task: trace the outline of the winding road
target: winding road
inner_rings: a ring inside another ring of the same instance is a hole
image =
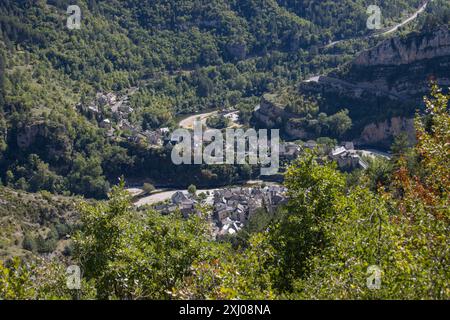
[[[426,0],[424,4],[412,15],[408,18],[406,19],[402,22],[390,28],[386,31],[385,31],[378,35],[386,35],[396,31],[401,27],[414,20],[426,9],[428,5],[432,0]]]
[[[201,121],[202,125],[206,125],[206,120],[210,117],[218,113],[218,111],[215,111],[211,112],[199,114],[196,114],[188,117],[184,119],[179,122],[179,126],[180,128],[189,129],[193,130],[194,123],[197,119]]]
[[[421,13],[425,11],[429,3],[434,0],[426,0],[419,9],[406,19],[399,23],[379,33],[374,34],[366,36],[360,39],[367,39],[375,37],[384,36],[392,33],[396,31],[403,26],[416,19]],[[349,39],[345,39],[332,42],[321,48],[329,48],[343,42],[358,39],[356,38]],[[317,76],[313,76],[303,82],[319,82],[321,75]]]
[[[412,21],[416,19],[419,15],[420,14],[425,11],[428,5],[432,0],[426,0],[413,14],[401,22],[379,33],[377,33],[360,38],[363,39],[367,39],[375,37],[384,36],[397,31],[398,29]],[[329,48],[346,41],[358,39],[356,38],[352,38],[350,39],[346,39],[335,41],[332,42],[324,46],[323,48]]]
[[[179,122],[179,127],[181,128],[188,129],[192,130],[194,125],[195,120],[200,120],[202,124],[202,125],[206,127],[206,122],[208,118],[214,116],[218,115],[226,117],[230,120],[230,123],[229,128],[240,128],[241,126],[239,123],[239,113],[240,112],[236,111],[229,112],[225,114],[219,113],[219,111],[212,111],[214,112],[209,112],[205,113],[197,114],[190,116],[184,119]]]

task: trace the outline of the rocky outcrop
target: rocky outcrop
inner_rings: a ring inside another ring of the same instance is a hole
[[[352,97],[359,99],[369,95],[383,97],[395,100],[401,100],[406,98],[399,95],[395,92],[391,92],[386,88],[380,88],[374,83],[368,83],[360,82],[356,84],[345,80],[326,76],[321,76],[315,81],[311,81],[303,84],[302,89],[311,92],[321,93],[324,91],[330,92],[334,92],[338,95],[342,95]]]
[[[450,33],[447,25],[431,32],[414,33],[406,37],[398,37],[384,41],[373,49],[361,53],[354,61],[327,75],[313,77],[299,85],[298,94],[310,100],[316,100],[321,112],[332,115],[343,109],[348,109],[353,126],[342,138],[352,140],[361,145],[389,146],[395,136],[404,131],[408,133],[411,141],[415,139],[413,119],[415,111],[423,105],[423,97],[429,93],[429,83],[431,79],[435,80],[442,88],[450,87]],[[267,128],[278,127],[291,137],[298,139],[309,139],[318,134],[324,134],[323,130],[313,130],[317,127],[308,119],[300,121],[298,116],[287,113],[278,95],[266,95],[262,98],[260,108],[254,114],[256,119]]]
[[[72,153],[73,143],[68,137],[66,128],[61,125],[50,125],[43,121],[25,125],[17,129],[16,140],[18,147],[23,150],[28,149],[28,151],[38,154],[41,158],[50,159],[55,161]]]
[[[295,139],[300,139],[305,140],[310,138],[311,134],[307,132],[303,126],[297,121],[294,121],[297,119],[289,119],[286,124],[284,130],[285,132],[290,138]]]
[[[265,94],[261,99],[260,105],[257,111],[254,112],[255,118],[267,128],[272,128],[282,123],[282,119],[286,116],[285,114],[285,110],[283,105],[277,102],[276,96],[271,94]]]
[[[388,145],[396,134],[402,131],[408,132],[410,138],[414,140],[414,132],[412,119],[416,110],[423,106],[423,97],[429,93],[429,86],[430,80],[434,80],[442,87],[447,89],[450,85],[450,33],[447,25],[431,32],[419,33],[414,33],[406,37],[398,37],[384,41],[374,48],[360,54],[354,61],[331,73],[326,76],[314,77],[302,84],[299,89],[301,95],[313,97],[321,96],[320,105],[320,110],[329,114],[336,112],[341,108],[347,108],[353,123],[353,127],[346,138],[354,140],[360,144],[371,145]]]
[[[227,48],[228,53],[234,58],[238,60],[244,60],[247,54],[247,45],[244,43],[229,43],[226,48]]]
[[[450,55],[450,34],[447,26],[443,26],[436,31],[422,34],[414,34],[404,38],[397,37],[385,41],[381,44],[373,49],[366,51],[361,54],[354,60],[353,65],[358,66],[382,66],[411,64],[426,59],[433,59]]]
[[[409,140],[411,143],[415,142],[416,136],[414,125],[414,119],[408,118],[393,117],[393,118],[377,123],[372,123],[365,126],[359,138],[354,142],[358,145],[378,145],[389,146],[387,142],[390,142],[396,136],[403,132],[407,133]]]
[[[38,122],[40,123],[36,123],[29,125],[25,126],[20,130],[18,130],[17,137],[17,145],[22,149],[26,149],[32,145],[35,141],[37,136],[40,135],[44,135],[45,133],[45,126],[43,122]]]
[[[399,37],[384,41],[376,47],[360,54],[350,65],[347,71],[337,73],[335,76],[346,81],[354,83],[361,87],[370,87],[374,90],[384,91],[404,99],[409,99],[420,102],[423,96],[429,92],[429,80],[437,80],[440,86],[446,87],[450,85],[450,34],[448,26],[444,26],[432,32],[428,32],[420,34],[416,33],[404,38]]]
[[[260,106],[254,113],[254,117],[263,127],[270,128],[277,128],[281,129],[292,139],[305,139],[311,136],[303,126],[303,122],[297,116],[286,111],[285,105],[280,101],[284,100],[279,95],[273,94],[265,94],[261,99]]]

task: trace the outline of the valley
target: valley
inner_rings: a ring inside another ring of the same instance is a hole
[[[319,300],[449,300],[449,268],[450,116],[450,2],[446,0],[400,0],[375,2],[381,12],[381,30],[370,29],[372,0],[207,0],[79,0],[69,8],[66,0],[1,0],[0,5],[0,300],[218,300],[222,301]],[[235,129],[246,134],[228,141],[227,129]],[[202,137],[193,135],[195,121],[201,121]]]

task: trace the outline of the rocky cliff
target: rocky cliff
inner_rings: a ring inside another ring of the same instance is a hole
[[[410,64],[427,59],[434,59],[440,57],[445,57],[450,55],[450,34],[447,26],[443,26],[433,32],[411,35],[405,38],[393,38],[385,41],[380,45],[370,50],[365,51],[361,54],[353,61],[352,65],[365,67],[370,66],[384,66],[393,65],[398,66],[406,64]]]
[[[332,75],[342,80],[356,84],[360,87],[367,88],[394,95],[400,98],[420,101],[424,95],[428,93],[428,84],[430,80],[436,80],[441,86],[446,87],[450,86],[450,32],[446,25],[432,32],[416,33],[403,38],[395,38],[384,41],[378,46],[362,53],[348,66]]]
[[[280,95],[270,94],[265,94],[261,99],[260,106],[254,113],[255,120],[261,125],[266,128],[278,128],[290,138],[293,139],[307,139],[313,136],[311,132],[312,131],[311,127],[315,124],[316,120],[307,120],[299,115],[288,111],[287,108],[287,103]]]
[[[283,117],[285,117],[285,112],[284,107],[281,103],[277,102],[277,96],[269,94],[266,94],[262,96],[259,108],[255,111],[254,115],[257,120],[263,125],[268,128],[273,128],[280,124]]]
[[[342,108],[348,108],[353,122],[353,127],[346,138],[361,144],[370,145],[388,144],[400,131],[407,131],[411,138],[414,138],[412,119],[416,110],[421,108],[423,104],[423,97],[429,93],[429,86],[430,80],[435,80],[442,87],[447,89],[450,85],[450,34],[448,26],[443,26],[433,31],[411,34],[405,37],[398,37],[384,41],[374,48],[363,52],[350,63],[335,71],[325,76],[316,77],[300,85],[299,94],[314,97],[321,96],[320,102],[320,110],[329,114],[333,113]]]
[[[48,159],[52,159],[57,162],[61,157],[65,157],[72,153],[73,144],[67,137],[67,130],[64,126],[55,124],[51,125],[43,121],[36,121],[38,122],[24,124],[17,128],[16,137],[17,148],[21,151],[27,150]],[[46,145],[43,149],[42,145]]]
[[[412,143],[416,141],[416,135],[414,125],[414,119],[410,118],[411,119],[397,117],[393,117],[382,122],[369,124],[364,127],[360,136],[360,137],[354,141],[358,145],[375,145],[384,147],[388,147],[387,143],[392,141],[393,137],[394,137],[403,132],[407,133],[409,141]]]
[[[354,125],[344,138],[353,140],[360,145],[389,146],[394,136],[403,131],[407,132],[412,141],[415,137],[412,119],[415,113],[423,104],[423,97],[429,93],[430,80],[435,80],[443,88],[450,87],[450,34],[448,26],[443,26],[433,31],[413,34],[406,37],[398,37],[384,41],[379,45],[358,55],[352,62],[325,76],[314,77],[299,86],[298,95],[317,100],[320,111],[330,116],[346,107]],[[314,134],[324,134],[323,130],[317,133],[311,120],[305,121],[294,115],[286,112],[285,103],[275,94],[266,94],[261,100],[260,107],[254,114],[257,121],[265,127],[282,129],[285,134],[293,139],[303,139],[314,138]]]

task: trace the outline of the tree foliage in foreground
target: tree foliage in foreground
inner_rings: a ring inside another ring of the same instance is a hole
[[[245,245],[235,248],[228,244],[216,242],[209,238],[208,226],[203,217],[195,217],[185,220],[178,214],[163,216],[152,211],[138,211],[132,207],[129,196],[120,185],[114,188],[108,201],[95,206],[86,204],[81,207],[83,228],[75,240],[75,259],[83,269],[83,290],[77,293],[80,298],[125,299],[274,299],[280,298],[299,299],[449,299],[449,200],[450,127],[449,98],[434,87],[431,98],[426,100],[427,114],[416,119],[418,143],[415,149],[415,166],[408,166],[406,159],[400,155],[396,161],[395,172],[386,185],[380,185],[375,192],[369,175],[361,176],[355,186],[346,184],[345,176],[328,163],[319,163],[313,155],[307,155],[295,163],[286,173],[286,185],[289,189],[290,201],[267,230],[251,235]],[[33,268],[16,261],[9,266],[0,265],[0,299],[71,299],[75,293],[66,291],[63,283],[64,269],[61,264],[51,265],[38,263]],[[367,286],[370,266],[377,266],[381,271],[381,287],[375,291]]]
[[[400,160],[400,168],[395,172],[388,192],[382,187],[378,193],[371,192],[364,186],[359,186],[350,190],[336,199],[333,204],[334,215],[321,220],[317,227],[322,227],[324,237],[328,242],[320,252],[309,259],[310,271],[295,281],[295,290],[288,296],[299,298],[325,298],[348,299],[374,298],[391,299],[448,299],[450,294],[448,266],[449,262],[449,245],[448,236],[450,215],[448,186],[450,155],[449,148],[450,134],[448,106],[449,98],[434,87],[431,99],[426,99],[428,117],[417,117],[416,124],[419,139],[415,150],[420,156],[417,173],[408,170],[405,161]],[[369,290],[366,285],[369,265],[377,265],[381,270],[381,290]]]

